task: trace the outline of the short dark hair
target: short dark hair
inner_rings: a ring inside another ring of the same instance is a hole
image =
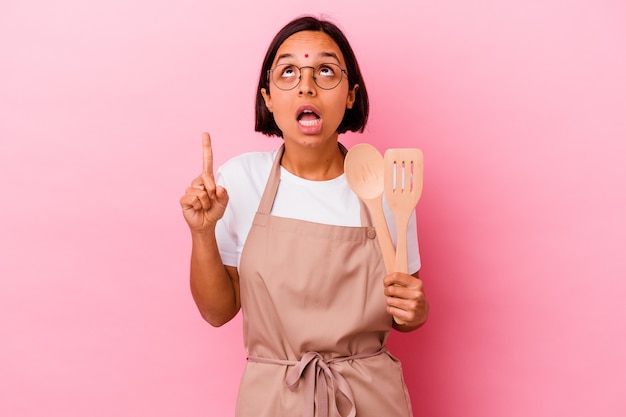
[[[337,129],[338,133],[344,133],[348,131],[363,132],[368,118],[369,110],[369,102],[366,87],[355,55],[346,37],[340,29],[333,23],[310,16],[303,16],[293,20],[283,27],[276,35],[267,50],[260,73],[258,88],[256,94],[255,123],[255,130],[269,136],[284,136],[275,122],[273,115],[267,108],[261,93],[261,89],[269,90],[269,79],[267,73],[273,62],[279,48],[286,39],[296,33],[303,31],[318,31],[328,34],[340,48],[346,63],[350,91],[354,88],[355,83],[359,86],[356,92],[354,105],[351,109],[347,109],[343,119]]]

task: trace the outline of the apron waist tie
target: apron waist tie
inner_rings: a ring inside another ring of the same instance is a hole
[[[319,352],[306,352],[299,361],[282,360],[250,356],[246,359],[251,362],[289,366],[293,367],[288,371],[285,383],[291,391],[295,391],[303,379],[304,384],[305,404],[309,404],[302,417],[314,417],[315,406],[317,402],[318,417],[329,417],[329,400],[327,392],[329,383],[331,388],[333,408],[338,416],[345,417],[356,417],[356,411],[354,398],[349,385],[342,375],[329,366],[335,363],[372,357],[387,352],[386,346],[382,346],[379,350],[372,352],[364,352],[350,356],[338,357],[325,361]],[[346,397],[350,404],[350,411],[346,416],[342,416],[337,407],[336,398],[339,393]]]

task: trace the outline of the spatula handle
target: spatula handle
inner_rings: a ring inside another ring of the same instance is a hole
[[[395,259],[395,271],[404,273],[408,273],[408,258],[407,237],[407,233],[409,218],[404,219],[397,219],[397,241]]]

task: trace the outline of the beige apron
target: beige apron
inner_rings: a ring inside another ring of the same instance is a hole
[[[388,352],[385,343],[393,321],[386,311],[382,280],[385,272],[375,232],[362,204],[362,227],[346,227],[322,224],[270,215],[280,179],[280,162],[285,146],[278,152],[267,184],[242,253],[239,272],[240,276],[244,339],[249,358],[242,378],[237,404],[236,417],[408,417],[412,415],[410,402],[399,361]]]

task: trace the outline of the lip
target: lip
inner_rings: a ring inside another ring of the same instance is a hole
[[[299,130],[303,133],[308,134],[317,134],[321,132],[323,122],[320,110],[315,106],[311,104],[303,104],[297,108],[296,112],[294,117],[298,126]],[[312,125],[305,125],[301,124],[298,120],[299,115],[305,111],[310,111],[315,113],[319,118],[319,122]]]
[[[311,104],[303,104],[297,108],[295,115],[296,121],[300,114],[306,110],[311,111],[318,115],[321,118],[320,114],[320,110],[315,106]]]

